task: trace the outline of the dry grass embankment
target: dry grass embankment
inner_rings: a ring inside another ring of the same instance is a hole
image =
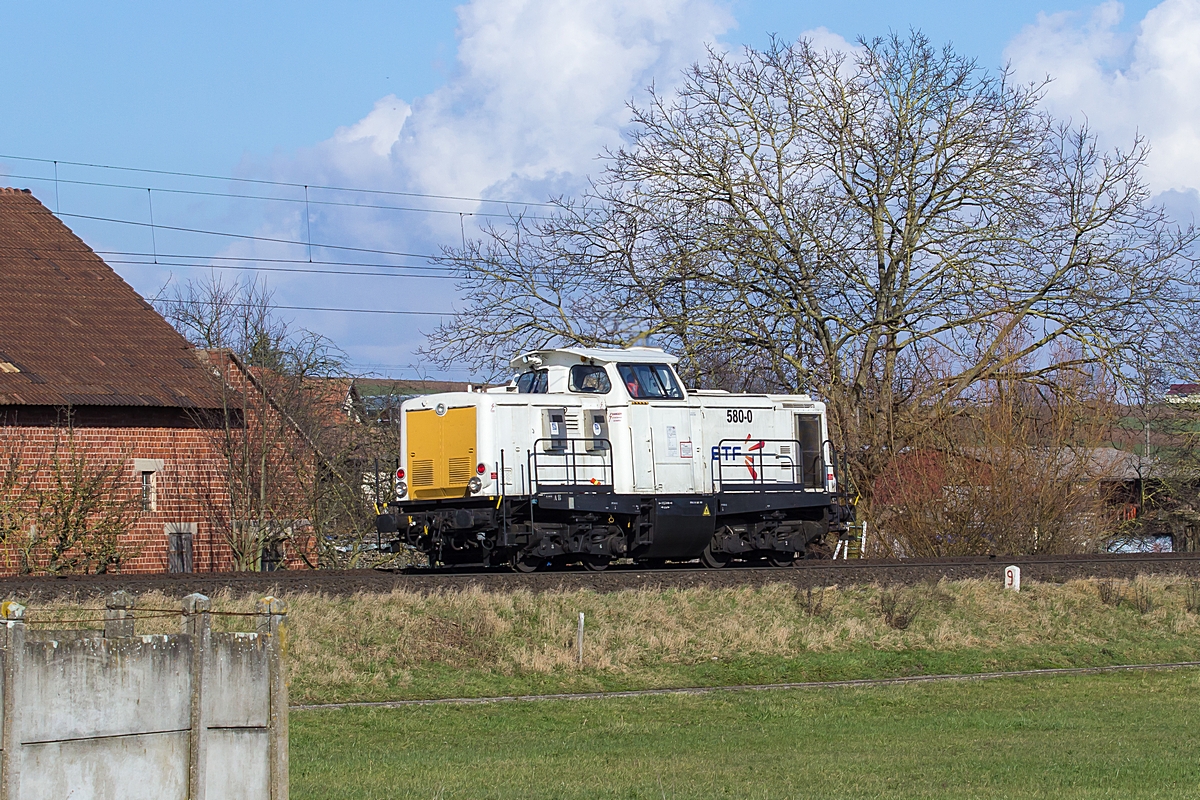
[[[1189,660],[1200,660],[1200,583],[1143,576],[1129,584],[1095,581],[1027,585],[1020,594],[1003,591],[997,583],[972,580],[896,589],[873,586],[833,587],[809,592],[782,585],[753,588],[618,592],[491,593],[479,591],[423,594],[401,592],[343,597],[303,594],[290,595],[292,702],[385,699],[837,679],[905,674]],[[31,619],[78,618],[82,608],[98,608],[99,602],[83,606],[58,604],[30,608]],[[252,611],[254,599],[223,594],[214,598],[213,610]],[[586,613],[584,665],[576,664],[575,637],[577,613]],[[168,617],[140,621],[139,633],[173,630],[178,622]],[[172,608],[176,603],[158,594],[139,597],[139,608]],[[246,628],[252,621],[244,617],[216,618],[218,629]]]

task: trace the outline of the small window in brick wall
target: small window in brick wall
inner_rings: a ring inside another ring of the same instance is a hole
[[[135,474],[139,475],[141,505],[142,511],[153,512],[158,511],[158,473],[163,471],[165,461],[161,459],[144,459],[138,458],[133,460]]]
[[[156,485],[155,473],[151,471],[141,471],[141,502],[143,511],[157,511]]]

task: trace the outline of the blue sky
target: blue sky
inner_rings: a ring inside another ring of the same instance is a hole
[[[1147,176],[1160,199],[1182,216],[1194,212],[1200,179],[1200,88],[1200,47],[1200,0],[1116,3],[770,2],[763,0],[473,0],[469,3],[0,3],[0,184],[28,186],[144,294],[153,295],[167,280],[200,277],[199,269],[128,264],[148,253],[189,256],[173,263],[237,265],[239,258],[307,260],[310,247],[284,243],[305,240],[414,256],[317,248],[313,259],[338,262],[330,271],[381,273],[390,269],[356,264],[411,264],[469,232],[493,204],[312,190],[306,212],[301,185],[332,186],[531,201],[582,187],[600,149],[619,140],[625,103],[652,80],[667,87],[706,44],[762,46],[771,32],[788,39],[814,32],[833,41],[915,27],[992,67],[1011,61],[1019,77],[1058,76],[1047,102],[1056,113],[1089,121],[1115,143],[1142,131],[1156,150]],[[288,305],[438,311],[455,307],[454,286],[445,279],[259,271]],[[366,371],[403,376],[419,369],[412,352],[432,318],[294,311],[296,322],[330,336]],[[18,160],[15,156],[280,181],[297,188],[59,165],[56,188],[53,164]],[[286,201],[242,200],[168,190],[267,195]],[[321,203],[363,203],[425,209],[420,211],[365,209]],[[231,239],[168,228],[234,232],[257,239]],[[147,223],[152,201],[156,229],[87,217]],[[79,182],[120,183],[131,188],[88,186]]]

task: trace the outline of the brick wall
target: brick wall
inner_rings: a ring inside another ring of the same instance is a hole
[[[137,501],[131,514],[132,528],[121,544],[131,555],[118,566],[121,572],[165,572],[168,568],[168,538],[165,529],[169,524],[188,523],[196,525],[192,539],[193,569],[199,573],[233,569],[232,553],[221,532],[209,521],[211,507],[228,502],[227,484],[222,478],[224,461],[213,442],[219,432],[198,428],[118,427],[84,427],[71,430],[74,450],[88,463],[98,466],[111,463],[118,471],[125,496]],[[57,446],[63,449],[67,434],[66,428],[48,426],[0,426],[0,473],[8,469],[9,455],[18,452],[23,473],[30,476],[36,468],[35,489],[45,491],[53,477],[47,466]],[[161,470],[154,464],[154,508],[142,509],[142,473],[134,459],[161,461]],[[287,568],[301,568],[313,560],[311,536],[285,546]],[[20,567],[16,548],[10,543],[0,548],[0,574],[14,575]]]

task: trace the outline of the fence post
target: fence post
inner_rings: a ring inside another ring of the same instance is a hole
[[[203,697],[206,677],[206,661],[211,642],[210,598],[194,592],[182,600],[183,632],[190,635],[192,643],[189,754],[188,800],[205,800],[206,794],[207,743],[207,721],[204,717]]]
[[[289,800],[288,723],[288,693],[286,669],[286,661],[288,638],[286,601],[268,595],[257,602],[257,629],[260,636],[265,636],[268,650],[269,685],[269,712],[268,723],[270,800]]]
[[[20,704],[17,697],[20,673],[24,654],[25,635],[24,606],[14,601],[0,602],[0,617],[4,622],[7,642],[4,657],[3,682],[3,720],[0,732],[0,800],[17,800],[20,796],[20,776],[18,767],[21,742],[20,729]]]
[[[128,592],[122,590],[112,593],[106,601],[104,638],[125,638],[135,636],[135,623],[131,613],[135,605],[135,598]]]

